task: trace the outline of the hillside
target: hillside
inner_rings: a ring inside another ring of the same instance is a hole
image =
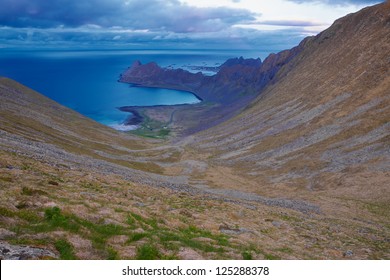
[[[251,242],[222,233],[231,229],[226,224],[225,209],[234,214],[246,208],[235,199],[231,204],[213,194],[192,188],[188,183],[188,174],[172,176],[169,166],[173,164],[190,169],[198,167],[196,162],[179,162],[184,147],[163,145],[161,141],[143,139],[121,133],[90,120],[9,79],[0,78],[0,136],[0,258],[6,259],[54,258],[105,259],[154,258],[163,259],[242,258]],[[231,228],[233,233],[239,229]]]
[[[166,259],[390,259],[390,172],[390,122],[390,3],[367,8],[338,20],[328,29],[314,37],[306,38],[296,49],[269,56],[261,65],[278,65],[273,71],[263,69],[263,73],[272,73],[272,78],[254,92],[246,105],[215,126],[207,126],[207,130],[188,130],[172,140],[151,139],[118,132],[90,120],[9,79],[0,78],[0,258]],[[164,108],[172,114],[171,129],[187,124],[180,121],[185,112],[169,107]],[[263,80],[259,69],[250,71],[251,81]],[[237,60],[225,66],[229,69],[245,62]],[[219,72],[220,77],[241,71]],[[200,117],[190,127],[199,127]],[[241,74],[236,85],[243,82]],[[155,115],[160,108],[153,108]]]
[[[207,152],[209,164],[215,167],[203,174],[198,178],[213,188],[240,189],[258,194],[277,197],[281,195],[312,202],[320,207],[322,211],[339,219],[338,226],[346,220],[368,225],[374,223],[389,237],[389,226],[390,184],[389,177],[390,155],[390,62],[390,3],[367,8],[338,20],[328,29],[317,36],[305,40],[303,50],[277,73],[277,82],[266,88],[256,100],[238,116],[218,126],[194,136],[189,141],[196,152]],[[388,254],[388,237],[383,242]],[[369,234],[358,234],[360,238]]]
[[[271,185],[273,181],[287,185],[296,183],[309,190],[320,190],[335,186],[319,178],[325,173],[332,175],[334,181],[341,180],[335,174],[343,173],[345,176],[367,171],[384,175],[372,177],[386,179],[385,173],[389,162],[389,138],[390,47],[389,4],[382,4],[339,19],[327,30],[315,37],[304,40],[304,50],[277,73],[277,83],[270,86],[241,114],[219,126],[194,136],[194,146],[213,155],[215,161],[234,166],[236,164],[240,166],[240,174]]]

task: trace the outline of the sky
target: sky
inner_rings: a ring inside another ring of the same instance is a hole
[[[222,0],[218,1],[204,0],[0,0],[0,48],[45,49],[199,49],[247,49],[280,50],[290,48],[298,44],[304,37],[317,34],[328,27],[338,18],[367,6],[382,2],[375,0],[250,0]]]

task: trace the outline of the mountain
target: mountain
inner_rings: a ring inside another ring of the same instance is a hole
[[[389,3],[366,9],[338,20],[327,30],[314,37],[304,40],[303,50],[276,74],[277,82],[267,87],[250,106],[239,115],[219,126],[194,136],[195,147],[214,154],[225,163],[239,164],[248,176],[258,176],[268,184],[273,180],[287,184],[304,179],[298,184],[309,189],[325,189],[342,179],[334,175],[331,183],[319,178],[324,173],[338,174],[357,165],[356,173],[363,172],[363,165],[371,172],[385,173],[389,158],[389,120],[390,44]]]
[[[147,86],[186,87],[202,96],[202,87],[216,90],[203,96],[215,100],[194,105],[142,108],[141,113],[161,122],[174,132],[169,140],[145,138],[115,131],[86,118],[9,79],[0,78],[0,258],[159,259],[389,259],[390,174],[389,133],[390,87],[390,3],[384,3],[367,8],[338,20],[328,29],[314,37],[307,38],[294,49],[271,55],[263,62],[238,58],[229,60],[215,76],[208,77],[179,70],[167,70],[154,65],[135,63],[130,69],[140,84],[156,82]],[[250,88],[249,97],[236,93]]]
[[[194,73],[181,69],[162,68],[153,62],[143,64],[139,61],[134,62],[120,77],[119,81],[140,86],[167,88],[192,92],[204,102],[195,106],[159,106],[157,110],[159,115],[164,114],[166,119],[173,119],[173,111],[176,119],[170,129],[177,135],[183,136],[192,134],[214,126],[227,120],[235,115],[244,108],[273,80],[277,71],[301,51],[303,46],[299,45],[293,49],[270,55],[263,62],[259,59],[244,59],[243,57],[230,59],[221,65],[216,75],[206,76],[200,72]],[[157,113],[151,107],[145,107],[129,106],[120,108],[124,111],[142,113],[148,119]],[[165,127],[167,123],[162,123],[157,129]],[[151,125],[147,122],[146,127]]]

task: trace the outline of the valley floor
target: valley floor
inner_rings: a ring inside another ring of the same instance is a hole
[[[316,199],[311,198],[312,192],[292,198],[288,190],[263,191],[261,195],[245,192],[245,188],[257,183],[236,174],[227,168],[215,166],[206,166],[200,161],[191,160],[193,151],[187,150],[179,164],[166,161],[168,177],[176,173],[191,175],[190,181],[180,187],[174,184],[155,186],[124,177],[125,173],[121,174],[106,171],[100,160],[96,160],[96,167],[70,161],[53,163],[48,156],[40,160],[36,160],[20,152],[4,150],[3,142],[0,160],[0,195],[1,199],[0,216],[1,258],[122,259],[373,259],[389,258],[389,204],[373,203],[316,191]],[[207,187],[213,182],[221,182],[225,187]],[[206,174],[210,181],[206,181],[202,174]]]

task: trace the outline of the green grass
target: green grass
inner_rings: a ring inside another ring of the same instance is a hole
[[[108,249],[107,247],[107,252],[108,254],[107,259],[110,260],[119,260],[120,258],[118,252],[114,249],[110,247]]]
[[[128,232],[122,226],[113,224],[98,224],[73,216],[73,219],[81,226],[89,231],[86,237],[91,240],[95,248],[102,250],[106,250],[106,245],[107,239],[113,236],[125,234]]]
[[[158,228],[158,223],[157,219],[153,218],[145,218],[137,214],[133,213],[129,213],[129,215],[127,218],[127,224],[133,226],[137,225],[143,228],[144,229],[149,229],[150,227],[154,229]]]
[[[138,241],[146,237],[147,237],[151,236],[147,233],[131,233],[129,236],[129,237],[126,243],[129,244],[130,244],[134,242]]]
[[[139,260],[156,260],[161,259],[161,254],[156,246],[151,244],[143,244],[143,245],[137,248],[136,259]]]
[[[134,213],[129,213],[127,220],[127,224],[134,228],[139,227],[145,231],[141,233],[133,233],[129,234],[129,240],[125,243],[129,244],[146,238],[150,244],[158,243],[161,246],[168,250],[177,251],[182,247],[188,247],[205,252],[211,252],[222,253],[226,250],[222,247],[226,247],[230,246],[227,236],[220,234],[214,234],[209,231],[198,228],[192,225],[174,230],[166,227],[162,221],[158,221],[154,218],[146,218]],[[199,240],[199,238],[207,238],[211,240],[210,242]]]
[[[170,129],[165,128],[161,129],[158,133],[158,137],[159,137],[163,138],[168,136],[170,132]]]
[[[268,253],[266,253],[265,255],[264,253],[264,258],[267,260],[280,260],[280,257],[279,256]]]
[[[15,212],[3,207],[0,207],[0,216],[9,217],[14,217],[16,216]]]
[[[21,219],[27,222],[31,223],[35,223],[39,222],[42,218],[35,213],[24,209],[22,209],[18,211],[13,211],[3,207],[0,207],[0,216],[11,217],[16,217]]]
[[[24,195],[28,196],[41,195],[48,195],[48,193],[42,190],[30,188],[28,187],[23,187],[22,190],[21,194]]]
[[[253,258],[252,253],[248,251],[244,251],[242,254],[243,259],[246,260],[252,260]]]
[[[65,213],[58,207],[49,208],[44,210],[44,217],[41,217],[34,212],[23,210],[15,211],[11,211],[0,206],[0,215],[10,217],[17,217],[22,219],[28,223],[19,223],[11,229],[18,234],[29,233],[46,233],[57,230],[61,230],[81,235],[84,238],[91,240],[95,248],[100,250],[111,259],[114,255],[112,250],[106,247],[106,242],[109,237],[129,233],[122,226],[111,224],[96,224],[78,217],[72,214]],[[56,241],[55,246],[60,252],[63,251],[64,256],[69,256],[70,252],[69,246],[66,246],[64,240],[59,240],[62,242]]]
[[[28,222],[33,223],[39,222],[41,219],[42,218],[35,213],[28,210],[22,209],[24,210],[19,210],[16,215],[20,218]]]
[[[61,228],[68,231],[77,233],[80,229],[80,225],[76,223],[68,216],[62,214],[61,209],[57,207],[53,207],[45,210],[45,218],[49,225],[53,227],[54,228]]]
[[[280,215],[280,218],[285,221],[297,222],[301,222],[303,220],[301,219],[293,216],[285,215]]]
[[[27,163],[23,163],[21,167],[21,169],[25,171],[28,170],[33,170],[33,166]]]
[[[13,178],[9,176],[0,176],[0,181],[7,182],[5,183],[9,183],[13,182]]]
[[[277,251],[288,254],[292,254],[293,252],[294,251],[290,248],[286,247],[284,247],[276,249]]]
[[[389,217],[390,213],[390,207],[388,202],[377,202],[375,203],[365,203],[365,208],[372,213],[380,217]]]
[[[21,210],[13,211],[0,206],[0,215],[8,217],[21,219],[11,230],[15,232],[18,236],[25,234],[38,233],[44,233],[50,236],[49,232],[60,231],[76,234],[85,239],[91,241],[93,246],[102,257],[108,259],[119,259],[119,254],[107,242],[110,238],[115,236],[124,235],[128,237],[125,245],[132,244],[138,242],[143,245],[138,245],[136,259],[175,259],[180,248],[188,247],[201,252],[207,253],[212,252],[222,257],[225,252],[234,247],[229,244],[228,236],[221,234],[215,234],[211,232],[192,225],[186,227],[173,229],[166,225],[165,222],[154,217],[148,218],[135,213],[129,212],[125,220],[126,225],[109,224],[99,223],[89,221],[67,212],[57,207],[48,208],[43,210]],[[60,253],[61,259],[75,259],[74,248],[64,238],[58,239],[55,237],[48,237],[47,244],[53,244]],[[143,232],[135,232],[135,229],[143,229]],[[164,254],[160,250],[160,248],[168,252]],[[26,241],[27,244],[31,242]]]
[[[155,120],[142,113],[140,114],[143,116],[143,120],[138,129],[129,132],[129,133],[134,134],[138,136],[149,138],[152,138],[163,139],[170,135],[171,130],[166,127],[169,124]]]
[[[228,241],[226,237],[222,235],[214,235],[207,231],[199,229],[194,226],[190,226],[187,228],[181,228],[178,232],[166,231],[163,230],[158,232],[157,235],[159,237],[161,244],[165,247],[169,249],[178,249],[178,246],[182,246],[200,250],[206,252],[213,252],[222,253],[225,251],[222,246],[228,246]],[[210,242],[206,242],[195,239],[197,238],[208,238],[214,241],[211,245]],[[178,241],[181,245],[176,245]]]
[[[59,239],[61,240],[57,240],[54,245],[60,254],[60,259],[65,260],[73,260],[77,259],[74,253],[73,246],[64,239]]]

